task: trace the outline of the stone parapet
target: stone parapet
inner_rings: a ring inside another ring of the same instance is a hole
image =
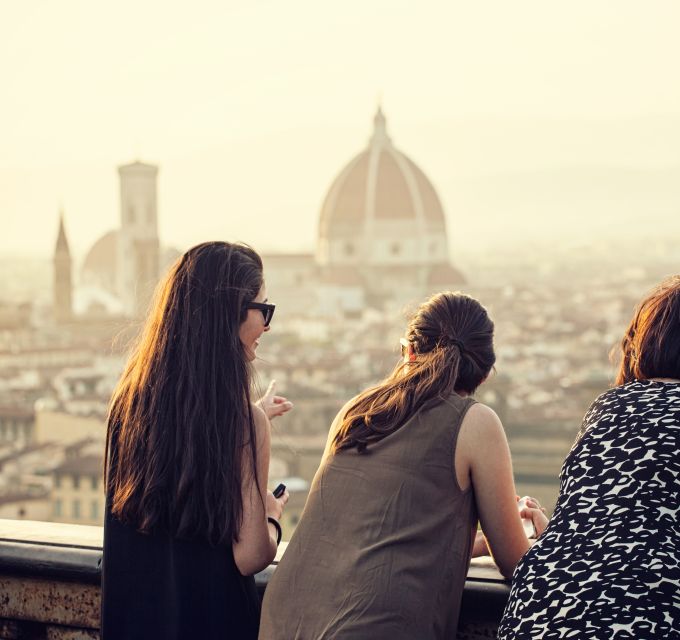
[[[103,528],[99,527],[24,521],[0,520],[0,640],[93,640],[99,638],[100,582]],[[510,589],[490,560],[474,560],[466,581],[458,640],[475,640],[494,637]],[[284,542],[274,563],[255,576],[257,587],[262,596],[280,556],[285,550]]]

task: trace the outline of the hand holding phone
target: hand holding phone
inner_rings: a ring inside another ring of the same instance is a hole
[[[281,483],[273,490],[273,494],[275,498],[280,498],[284,493],[286,489],[286,485],[282,483]]]

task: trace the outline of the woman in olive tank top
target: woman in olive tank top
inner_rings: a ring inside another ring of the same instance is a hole
[[[402,339],[403,359],[386,380],[350,401],[335,419],[300,522],[265,593],[259,638],[269,640],[311,640],[349,638],[422,640],[455,637],[461,597],[470,557],[490,549],[501,571],[508,577],[529,546],[517,508],[509,451],[501,423],[493,411],[470,397],[494,366],[493,325],[484,308],[470,296],[449,292],[436,295],[419,308]],[[533,519],[539,534],[548,521],[534,502],[522,515]],[[485,535],[475,537],[479,518]]]

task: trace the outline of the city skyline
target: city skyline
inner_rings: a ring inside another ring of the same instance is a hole
[[[97,237],[118,225],[116,166],[138,159],[159,165],[159,215],[161,242],[183,249],[205,239],[247,240],[263,251],[312,251],[321,203],[338,170],[366,146],[376,105],[382,103],[394,142],[430,176],[442,200],[449,225],[454,258],[483,222],[494,232],[483,236],[483,248],[502,242],[604,233],[637,234],[636,223],[659,227],[659,235],[677,232],[680,162],[680,89],[671,80],[680,49],[674,30],[680,8],[671,2],[633,3],[576,2],[562,8],[529,1],[521,11],[497,1],[470,7],[428,1],[415,12],[405,3],[346,4],[336,13],[304,1],[291,8],[264,2],[242,7],[200,2],[188,23],[183,12],[153,3],[120,3],[114,10],[74,1],[37,7],[12,6],[0,27],[3,116],[0,120],[0,207],[5,222],[0,253],[49,257],[62,205],[75,255],[81,257]]]

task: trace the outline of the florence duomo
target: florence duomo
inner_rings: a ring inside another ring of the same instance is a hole
[[[395,147],[388,133],[385,115],[379,106],[373,120],[373,130],[367,146],[344,166],[332,182],[323,200],[318,220],[317,244],[314,252],[300,254],[268,253],[264,255],[269,288],[281,299],[292,301],[304,299],[309,310],[320,315],[335,314],[356,315],[364,307],[401,306],[440,289],[456,289],[466,280],[451,264],[446,219],[440,199],[430,180],[410,158]],[[81,271],[82,287],[77,296],[82,307],[103,306],[111,313],[133,318],[143,315],[160,274],[179,253],[173,249],[160,250],[158,230],[157,189],[158,166],[137,161],[118,167],[120,187],[120,227],[100,237],[87,253]],[[62,214],[55,257],[55,315],[61,323],[71,317],[71,292],[70,259]],[[229,229],[225,225],[224,236],[229,238]]]
[[[463,639],[680,640],[678,493],[680,485],[680,83],[672,82],[680,55],[680,2],[569,2],[382,2],[302,3],[121,0],[115,3],[7,2],[0,28],[0,639],[61,637],[115,640]]]
[[[394,299],[401,302],[419,298],[441,288],[455,288],[464,281],[462,275],[450,265],[446,220],[440,200],[430,180],[410,158],[396,148],[388,134],[385,117],[380,106],[374,117],[374,129],[367,148],[354,157],[340,172],[333,182],[323,202],[320,216],[316,260],[324,279],[333,280],[335,272],[355,274],[367,300]]]
[[[305,297],[315,299],[318,313],[355,314],[367,307],[401,306],[440,289],[454,289],[464,282],[462,274],[451,265],[445,215],[439,198],[430,180],[411,159],[396,148],[388,134],[385,115],[379,106],[373,121],[373,131],[366,148],[354,157],[337,175],[324,198],[319,217],[316,253],[299,255],[293,262],[284,255],[264,255],[271,286],[294,299],[300,296],[302,283],[309,291]]]

